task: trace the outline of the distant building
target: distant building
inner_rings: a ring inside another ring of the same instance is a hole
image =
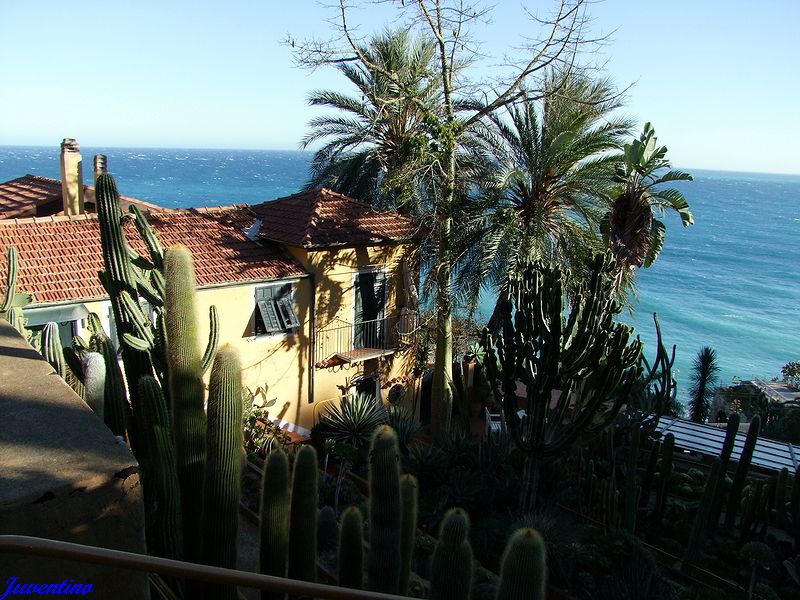
[[[306,434],[317,418],[320,407],[358,389],[385,399],[391,386],[400,385],[412,395],[410,343],[416,324],[419,247],[415,241],[416,225],[410,218],[391,212],[379,212],[370,206],[326,189],[317,189],[252,206],[240,205],[215,208],[167,210],[133,198],[123,198],[123,203],[139,205],[165,248],[181,242],[191,250],[196,269],[201,337],[207,335],[209,306],[216,305],[220,319],[220,344],[231,343],[241,350],[244,382],[261,403],[272,402],[269,418],[294,431]],[[96,274],[103,266],[93,187],[83,185],[80,153],[74,140],[64,140],[61,153],[62,181],[29,175],[0,184],[0,255],[15,245],[20,257],[19,288],[34,295],[34,303],[24,309],[30,328],[42,328],[48,321],[58,322],[65,344],[85,332],[87,315],[94,311],[115,340],[109,300]],[[128,241],[136,250],[145,252],[131,222]],[[1,260],[0,277],[5,277],[6,263]]]

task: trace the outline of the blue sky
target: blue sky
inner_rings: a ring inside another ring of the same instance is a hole
[[[294,66],[290,49],[280,43],[289,33],[297,38],[328,34],[332,30],[325,20],[333,14],[310,0],[281,1],[231,0],[224,2],[115,2],[40,0],[4,3],[0,28],[0,145],[56,145],[64,136],[75,137],[83,146],[116,146],[296,149],[315,110],[306,105],[308,92],[322,88],[348,89],[334,68],[309,72]],[[800,21],[800,2],[793,0],[735,1],[651,1],[607,0],[591,4],[594,33],[613,35],[598,59],[606,63],[606,72],[622,87],[635,84],[628,94],[626,113],[640,122],[651,121],[676,164],[687,167],[800,174],[800,117],[796,114],[800,92],[800,37],[795,29]],[[484,52],[499,58],[535,28],[524,18],[520,3],[502,1],[493,13],[494,22],[475,31]],[[353,13],[364,34],[381,29],[393,14],[384,6]],[[532,11],[547,11],[553,4],[546,0],[523,3]]]

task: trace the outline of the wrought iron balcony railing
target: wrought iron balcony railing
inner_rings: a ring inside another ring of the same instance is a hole
[[[321,328],[316,332],[317,348],[317,366],[321,367],[334,364],[358,362],[391,354],[411,344],[418,325],[418,312],[405,312],[400,314],[351,324],[338,322]]]

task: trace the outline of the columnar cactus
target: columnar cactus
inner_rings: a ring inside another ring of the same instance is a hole
[[[740,418],[738,413],[734,413],[730,416],[726,429],[726,434],[725,439],[720,457],[720,468],[717,475],[717,479],[708,519],[709,535],[713,538],[718,527],[723,503],[726,484],[726,477],[729,463],[738,431],[740,422]]]
[[[503,556],[499,584],[495,600],[544,600],[546,587],[546,547],[541,535],[534,529],[522,529],[514,533],[509,541]]]
[[[645,507],[649,504],[652,486],[654,479],[658,458],[661,448],[661,441],[656,441],[652,446],[642,482],[642,490],[639,501],[639,505]]]
[[[388,426],[384,425],[376,430],[371,440],[369,470],[369,550],[367,562],[367,588],[373,591],[394,594],[398,593],[401,569],[400,564],[401,515],[400,472],[398,442],[395,432]]]
[[[415,544],[418,512],[418,486],[416,478],[412,475],[406,474],[401,479],[400,485],[401,497],[401,523],[400,546],[400,561],[401,567],[399,581],[399,592],[402,596],[407,593],[410,577],[410,568]]]
[[[166,283],[164,317],[167,334],[167,352],[169,368],[169,393],[172,406],[172,424],[176,447],[177,469],[182,491],[182,509],[187,557],[197,559],[202,530],[203,507],[191,490],[202,489],[206,455],[206,417],[204,409],[204,392],[196,308],[196,286],[193,261],[189,252],[183,245],[169,248],[165,258]]]
[[[761,422],[760,416],[756,415],[752,419],[750,423],[741,454],[734,476],[729,493],[724,524],[725,529],[728,530],[733,527],[745,484],[754,449],[759,435]]]
[[[147,425],[143,442],[148,445],[152,460],[142,472],[146,515],[146,535],[148,551],[152,555],[179,560],[183,559],[183,547],[180,500],[180,492],[176,474],[174,445],[168,416],[160,387],[152,376],[146,376],[139,380],[139,394],[144,421]]]
[[[103,355],[96,352],[89,352],[83,358],[82,364],[83,374],[83,379],[85,390],[85,401],[92,409],[97,414],[100,419],[104,419],[104,413],[106,374],[106,367]]]
[[[355,589],[362,589],[363,585],[364,554],[363,547],[363,518],[359,509],[351,506],[344,511],[341,520],[338,556],[338,586]]]
[[[713,501],[715,496],[715,489],[719,484],[719,480],[718,476],[721,469],[721,459],[715,459],[705,485],[701,501],[696,513],[685,557],[687,562],[695,562],[701,554],[707,538],[709,529],[709,519]]]
[[[640,434],[640,423],[636,422],[633,426],[630,435],[630,442],[626,469],[625,486],[625,495],[623,519],[623,527],[632,534],[635,532],[636,519],[638,507],[638,501],[637,470],[639,450]]]
[[[260,574],[286,577],[287,552],[289,537],[289,464],[287,455],[279,448],[269,454],[266,460],[262,481],[259,536],[260,540]],[[262,590],[261,595],[262,600],[283,600],[285,593]]]
[[[202,546],[206,564],[229,568],[236,568],[237,557],[238,523],[242,470],[242,451],[243,445],[241,365],[237,349],[230,345],[224,345],[217,353],[211,371],[209,387],[207,428],[207,454],[203,504],[204,513]],[[205,597],[238,600],[235,585],[207,585]]]
[[[288,578],[312,582],[316,581],[318,486],[317,455],[313,446],[304,445],[298,452],[295,458],[292,482],[289,537]]]
[[[41,354],[50,364],[62,379],[66,379],[66,367],[63,356],[63,350],[60,338],[59,329],[57,324],[53,322],[48,322],[44,327],[41,338]]]
[[[434,551],[431,565],[430,596],[432,600],[468,600],[470,595],[473,573],[473,553],[468,539],[469,529],[469,520],[466,512],[459,508],[449,510],[443,520],[440,530],[439,541]]]
[[[670,433],[665,436],[662,451],[659,487],[657,495],[655,507],[653,513],[653,521],[658,526],[662,521],[664,514],[673,468],[674,435]]]
[[[16,287],[19,269],[18,264],[18,253],[16,247],[9,247],[7,253],[7,261],[6,284],[2,300],[0,303],[0,316],[7,316],[8,311],[14,308],[20,309],[24,306],[31,303],[33,299],[32,295],[24,293],[17,292]]]

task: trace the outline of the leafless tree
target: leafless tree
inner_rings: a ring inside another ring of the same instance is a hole
[[[449,374],[452,356],[453,268],[457,258],[454,240],[453,220],[458,198],[457,149],[470,130],[492,114],[526,96],[530,99],[543,90],[542,81],[549,70],[557,68],[564,74],[578,68],[578,56],[588,45],[601,43],[603,38],[592,39],[587,32],[587,6],[591,0],[557,0],[549,17],[540,17],[526,10],[533,29],[541,33],[540,37],[520,40],[520,45],[510,48],[516,58],[504,57],[495,62],[494,71],[503,74],[491,80],[475,78],[475,70],[464,66],[479,59],[486,61],[474,32],[479,25],[488,26],[491,8],[466,0],[378,0],[369,4],[393,5],[409,27],[431,37],[436,43],[435,76],[441,83],[441,105],[434,111],[421,103],[420,108],[428,113],[429,133],[429,165],[434,174],[430,188],[433,219],[431,230],[435,252],[434,269],[437,319],[435,361],[432,395],[432,426],[435,433],[448,428],[452,402]],[[300,65],[311,68],[356,60],[366,68],[396,82],[402,88],[403,82],[392,73],[371,61],[350,19],[353,7],[344,0],[330,7],[337,15],[331,20],[336,32],[335,38],[323,41],[315,39],[300,41],[290,38],[286,42],[294,48],[296,60]]]

